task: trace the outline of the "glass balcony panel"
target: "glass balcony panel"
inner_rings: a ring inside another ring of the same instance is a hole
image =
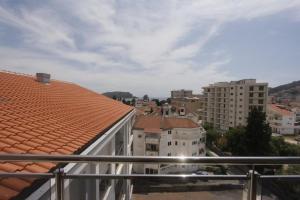
[[[231,180],[187,180],[183,178],[182,180],[145,180],[137,180],[133,181],[133,191],[132,198],[134,200],[150,200],[167,199],[178,200],[195,199],[204,200],[241,200],[246,199],[248,191],[244,190],[245,186],[245,181]]]

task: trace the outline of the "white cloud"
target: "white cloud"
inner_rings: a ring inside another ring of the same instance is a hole
[[[128,90],[140,95],[147,93],[157,96],[167,95],[169,90],[179,88],[191,88],[199,91],[202,84],[233,79],[222,67],[226,63],[230,62],[230,58],[223,58],[202,66],[193,59],[205,51],[206,44],[222,31],[223,26],[230,22],[238,20],[249,20],[274,14],[289,9],[299,8],[300,1],[251,0],[247,1],[208,0],[196,1],[121,1],[99,1],[95,0],[75,1],[53,1],[42,5],[18,5],[14,8],[0,5],[0,23],[19,29],[19,38],[24,42],[17,47],[11,46],[0,48],[0,65],[15,70],[32,73],[39,71],[49,71],[57,78],[79,83],[98,91],[119,90]]]

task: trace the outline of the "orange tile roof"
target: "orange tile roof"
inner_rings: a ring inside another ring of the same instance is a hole
[[[44,154],[75,154],[80,152],[101,135],[104,131],[110,127],[132,110],[133,108],[122,103],[111,99],[72,83],[51,80],[50,84],[44,84],[36,81],[34,76],[30,76],[4,72],[0,72],[0,153],[21,153]],[[24,163],[0,162],[0,171],[5,172],[17,172],[21,171],[34,172],[48,172],[57,166],[52,163],[38,163],[22,162]],[[12,178],[2,178],[0,181],[0,200],[9,199],[17,195],[26,188],[32,185],[32,181]]]
[[[185,118],[166,117],[158,116],[138,116],[135,123],[133,127],[135,129],[145,129],[143,130],[159,129],[166,130],[164,129],[183,128],[198,128],[199,126],[198,124],[189,119]]]
[[[270,108],[274,111],[281,114],[281,115],[285,115],[289,116],[293,115],[293,112],[290,111],[281,107],[280,105],[274,104],[269,104]]]

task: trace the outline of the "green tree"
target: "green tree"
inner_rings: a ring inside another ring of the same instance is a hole
[[[136,102],[136,99],[134,97],[131,102],[131,105],[134,106],[135,106]]]
[[[152,99],[152,101],[155,101],[157,106],[160,106],[160,101],[157,99]]]
[[[246,149],[245,155],[254,156],[261,156],[268,155],[270,152],[271,129],[269,125],[266,120],[266,114],[259,109],[255,107],[250,111],[247,121],[247,125],[245,129],[245,151]]]
[[[171,98],[167,98],[167,100],[166,100],[168,104],[171,104]]]
[[[207,122],[203,124],[203,128],[206,130],[213,129],[213,125],[214,124],[210,123]]]
[[[206,144],[209,148],[210,147],[215,144],[216,144],[218,140],[220,135],[219,134],[216,130],[212,129],[207,129],[206,132]]]
[[[271,142],[270,140],[271,151],[271,155],[274,156],[299,156],[300,154],[300,148],[299,146],[294,144],[290,144],[284,141],[285,140],[281,137],[272,137]]]
[[[144,102],[145,101],[149,101],[149,97],[146,93],[143,97]]]
[[[245,135],[245,128],[243,127],[237,127],[239,128],[234,128],[229,130],[225,135],[227,145],[226,146],[226,151],[230,151],[233,155],[246,155],[248,150],[246,148],[245,142],[246,144]]]

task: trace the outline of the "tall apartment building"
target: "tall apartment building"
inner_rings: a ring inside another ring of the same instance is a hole
[[[244,126],[247,124],[247,119],[251,108],[256,107],[266,112],[267,99],[268,95],[268,83],[257,83],[255,79],[244,79],[239,81],[223,82],[215,83],[203,88],[204,92],[204,102],[203,109],[201,113],[202,119],[204,123],[207,122],[213,124],[215,128],[222,130],[227,130],[231,127]]]
[[[171,91],[171,98],[178,98],[191,97],[189,98],[193,97],[192,90],[186,90],[183,89],[179,90],[175,90]]]

